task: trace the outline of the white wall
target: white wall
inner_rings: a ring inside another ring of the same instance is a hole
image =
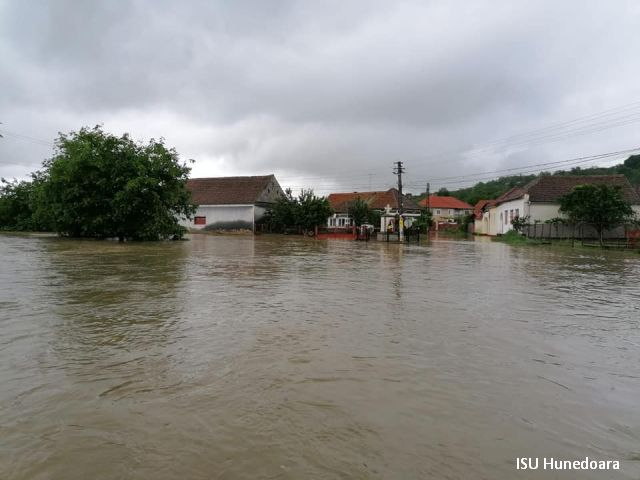
[[[255,207],[252,205],[202,205],[198,207],[194,217],[206,217],[206,225],[194,225],[194,219],[190,220],[181,219],[180,224],[190,229],[199,230],[208,227],[212,229],[232,229],[241,228],[253,230],[256,217],[255,209],[263,207]],[[263,208],[262,214],[265,213]]]
[[[548,220],[559,217],[566,217],[559,212],[560,205],[552,203],[533,203],[529,204],[527,194],[523,198],[501,204],[490,209],[485,215],[489,217],[489,227],[488,231],[484,231],[484,227],[485,223],[479,220],[475,221],[476,232],[491,235],[496,235],[505,233],[512,229],[510,221],[505,226],[504,221],[505,210],[507,211],[519,209],[520,216],[524,216],[529,215],[529,222],[533,224],[534,222],[543,223]],[[640,218],[640,205],[632,205],[634,211]],[[499,216],[502,212],[502,218]]]
[[[512,229],[511,219],[517,216],[521,217],[528,214],[528,209],[524,208],[526,207],[526,196],[521,198],[500,204],[489,209],[489,231],[484,233],[491,235],[496,235],[506,233]]]

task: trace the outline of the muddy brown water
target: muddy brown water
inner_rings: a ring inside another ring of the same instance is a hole
[[[314,241],[288,237],[195,236],[188,242],[138,245],[1,235],[0,240],[0,478],[9,480],[62,479],[163,479],[310,478],[397,479],[640,478],[640,255],[563,249],[515,247],[484,241],[435,241],[427,245]],[[516,471],[515,457],[585,458],[621,461],[621,471],[598,472]]]

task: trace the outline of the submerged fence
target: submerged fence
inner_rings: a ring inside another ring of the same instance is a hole
[[[525,225],[520,230],[522,234],[531,239],[544,240],[566,240],[573,239],[581,241],[584,244],[595,242],[599,242],[599,235],[597,229],[592,224],[585,224],[571,225],[559,223],[538,223]],[[621,225],[616,228],[604,231],[602,237],[604,242],[612,246],[635,248],[640,246],[640,227],[637,225]]]

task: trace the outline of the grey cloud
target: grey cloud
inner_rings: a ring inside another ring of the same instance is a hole
[[[623,129],[605,137],[575,138],[559,144],[469,158],[463,154],[466,147],[640,99],[635,58],[639,12],[633,2],[619,2],[615,8],[598,2],[304,2],[300,1],[254,2],[20,2],[5,2],[0,5],[3,35],[0,39],[0,52],[6,61],[0,76],[2,127],[41,138],[52,139],[55,133],[104,122],[106,127],[126,128],[135,136],[165,136],[186,156],[197,157],[199,170],[217,174],[278,170],[341,181],[339,171],[359,169],[382,171],[395,160],[405,159],[419,179],[457,173],[463,168],[493,169],[543,157],[557,159],[589,148],[614,149],[631,138]],[[42,147],[4,139],[0,144],[0,175],[23,175],[17,165],[31,166],[41,161]],[[443,159],[433,152],[453,152]]]

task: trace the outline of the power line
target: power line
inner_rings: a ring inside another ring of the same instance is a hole
[[[9,131],[2,129],[0,133],[5,136],[30,142],[36,144],[44,146],[54,147],[54,143],[46,140],[31,136]]]
[[[640,100],[632,103],[574,119],[534,130],[520,133],[467,148],[454,149],[440,152],[430,156],[412,159],[416,161],[421,161],[440,158],[454,154],[464,154],[468,158],[473,158],[486,151],[499,148],[504,149],[517,146],[534,145],[561,140],[565,138],[597,132],[611,128],[629,125],[640,121],[640,110],[629,113],[629,111],[640,109]],[[608,117],[616,117],[605,121],[600,120]],[[576,127],[567,131],[566,128],[572,126]],[[586,123],[580,127],[574,124]]]
[[[623,155],[631,154],[640,150],[640,146],[635,148],[600,154],[573,158],[551,162],[547,162],[491,171],[447,177],[431,178],[416,182],[421,185],[427,181],[432,182],[437,182],[440,184],[454,182],[442,182],[449,180],[455,180],[460,182],[470,180],[477,180],[490,176],[495,177],[495,174],[513,173],[524,173],[521,171],[534,169],[538,171],[551,167],[555,168],[568,166]]]

